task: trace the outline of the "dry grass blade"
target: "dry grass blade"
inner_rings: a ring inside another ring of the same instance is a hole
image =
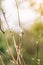
[[[12,37],[14,44],[13,44],[16,50],[17,56],[17,60],[15,60],[11,49],[8,43],[7,36],[6,38],[6,33],[4,33],[5,41],[6,41],[6,45],[9,51],[12,58],[16,65],[20,65],[18,64],[22,65],[21,58],[20,60],[21,50],[21,41],[19,40],[20,45],[17,45],[14,37],[14,32],[12,32],[11,33],[10,28],[6,19],[5,13],[3,9],[1,9],[6,23],[8,27],[10,33]],[[18,4],[17,0],[15,0],[17,8],[18,18],[19,27],[21,27],[20,22],[19,13]],[[21,37],[18,38],[21,39]]]
[[[13,53],[10,47],[6,36],[6,32],[3,33],[4,29],[3,28],[3,26],[1,30],[3,34],[5,39],[6,45],[12,58],[15,64],[17,65],[16,61],[13,55]]]
[[[3,60],[0,54],[0,60],[2,64],[3,65],[5,65]]]

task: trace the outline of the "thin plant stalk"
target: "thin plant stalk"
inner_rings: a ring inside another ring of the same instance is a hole
[[[3,33],[4,29],[2,27],[3,31],[2,32],[4,36],[6,43],[6,45],[11,56],[15,64],[17,65],[16,60],[14,58],[12,51],[10,47],[6,36],[6,32]]]
[[[2,8],[2,12],[6,22],[9,30],[13,39],[15,50],[16,48],[17,58],[17,65],[18,65],[18,60],[20,64],[21,65],[21,63],[20,56],[19,56],[21,53],[19,46],[20,46],[22,45],[17,46],[14,36],[13,32],[11,32],[8,24],[6,18],[5,13]],[[19,19],[18,23],[19,21],[19,25],[20,27],[20,23],[19,12],[17,2],[16,0],[17,9],[18,15],[18,21]],[[6,39],[6,41],[7,41],[7,40]],[[19,49],[18,50],[18,48],[19,48]]]
[[[0,54],[0,60],[2,64],[3,65],[5,65],[3,60]]]

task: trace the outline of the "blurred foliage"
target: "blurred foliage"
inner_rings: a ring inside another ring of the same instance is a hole
[[[37,22],[35,22],[29,30],[24,30],[24,34],[22,40],[21,44],[22,42],[22,53],[24,60],[26,64],[27,65],[35,65],[35,64],[32,60],[32,58],[36,56],[36,43],[35,45],[37,39],[39,42],[39,48],[40,46],[39,51],[39,57],[41,60],[41,64],[39,65],[43,65],[43,23],[39,21]],[[14,65],[12,64],[11,63],[11,62],[7,60],[11,59],[10,55],[7,49],[4,39],[2,32],[0,30],[0,53],[5,63],[5,65]],[[6,34],[7,38],[10,46],[14,54],[15,60],[16,58],[16,52],[14,47],[12,38],[8,30],[7,29]],[[19,41],[19,37],[18,33],[14,32],[14,36],[17,43],[18,45]],[[1,61],[0,64],[1,65]]]

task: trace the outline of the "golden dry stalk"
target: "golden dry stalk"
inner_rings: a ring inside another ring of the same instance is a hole
[[[41,4],[40,3],[39,11],[41,15],[42,17],[43,15],[43,5]]]
[[[0,54],[0,60],[2,64],[3,65],[5,65],[3,60]]]

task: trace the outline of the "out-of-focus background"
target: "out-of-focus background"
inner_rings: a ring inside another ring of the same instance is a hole
[[[22,27],[24,34],[21,41],[22,47],[22,55],[24,60],[26,64],[27,65],[35,65],[35,61],[34,63],[33,59],[36,58],[37,54],[37,47],[35,46],[37,46],[36,42],[40,43],[39,44],[38,59],[40,59],[40,65],[43,65],[43,0],[5,0],[0,0],[0,3],[1,9],[2,7],[5,13],[6,19],[11,31],[14,31],[14,35],[17,45],[19,42],[19,33],[21,29],[21,27],[19,25],[19,19],[20,19],[20,24]],[[14,65],[10,63],[12,62],[8,61],[10,59],[11,59],[10,55],[6,46],[6,43],[5,43],[3,34],[2,33],[0,29],[0,54],[2,57],[4,61],[5,65]],[[7,35],[8,42],[14,54],[15,60],[17,56],[16,57],[16,52],[14,46],[13,45],[13,41],[8,29],[8,27],[6,23],[5,19],[1,10],[0,11],[0,19],[2,20],[0,20],[2,23],[3,27],[6,32],[6,37]],[[18,5],[18,9],[17,11],[16,1],[17,1]],[[19,18],[18,20],[18,10],[19,12]],[[1,61],[0,64],[1,65],[2,65]]]

